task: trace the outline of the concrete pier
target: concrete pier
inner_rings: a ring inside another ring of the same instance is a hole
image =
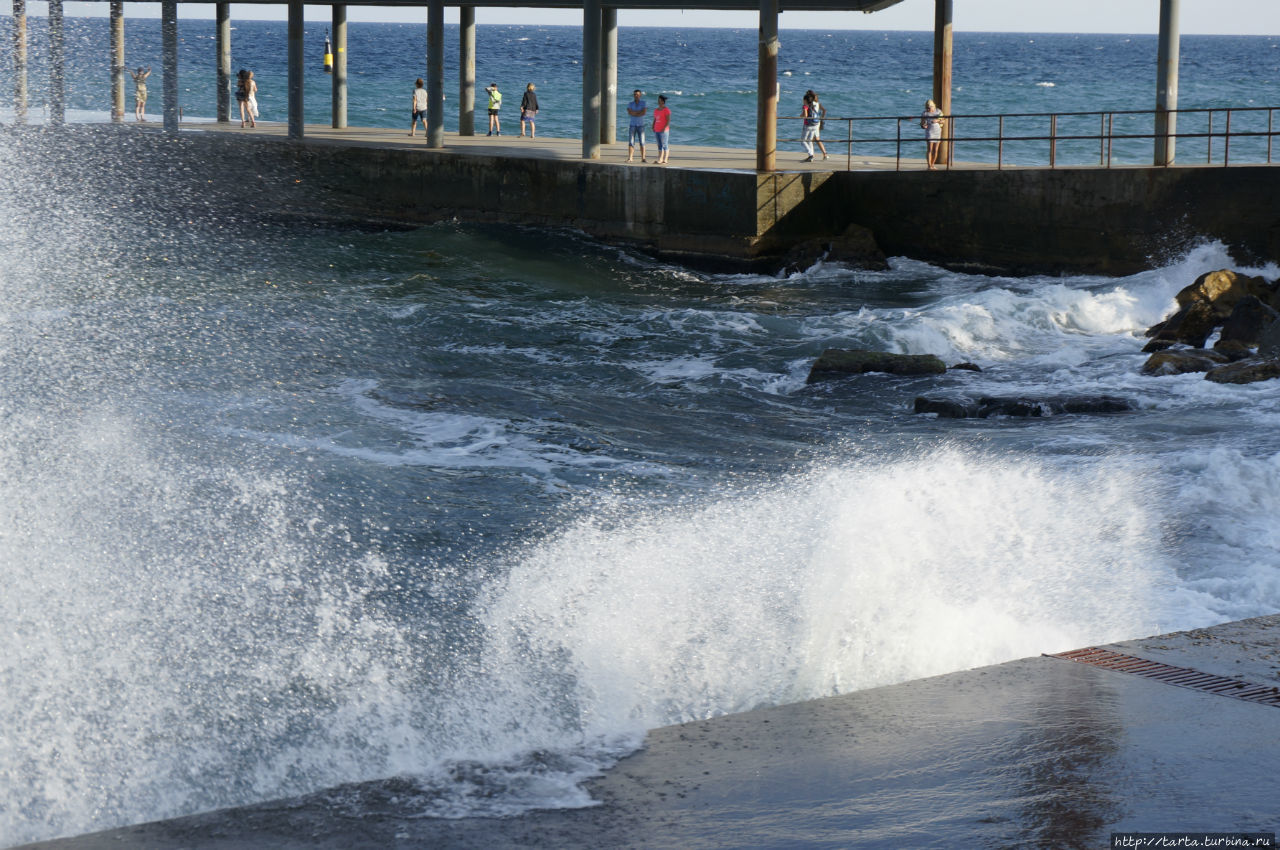
[[[35,845],[46,850],[96,850],[106,848],[211,850],[420,847],[658,848],[931,847],[1108,847],[1111,832],[1275,832],[1275,765],[1280,757],[1280,707],[1056,658],[1041,656],[828,698],[652,730],[639,751],[587,786],[599,805],[593,808],[530,812],[515,818],[424,819],[412,804],[396,808],[396,780],[347,786],[338,797],[327,794],[193,816]],[[1280,691],[1280,614],[1111,645],[1105,649]],[[348,808],[364,799],[377,815],[343,817],[335,798]]]
[[[278,216],[355,225],[413,226],[447,219],[576,228],[604,240],[632,244],[672,260],[721,269],[779,270],[784,253],[801,243],[838,237],[851,227],[865,228],[888,256],[905,256],[960,270],[997,274],[1129,274],[1166,264],[1204,240],[1221,240],[1242,264],[1280,260],[1280,167],[1265,165],[1097,168],[1004,168],[963,162],[947,171],[925,172],[922,160],[905,161],[898,172],[893,158],[855,157],[848,172],[802,163],[800,150],[779,153],[776,172],[756,172],[754,150],[675,146],[671,166],[625,162],[625,146],[601,146],[599,160],[583,161],[578,139],[463,136],[447,132],[443,149],[431,149],[402,129],[334,128],[308,124],[305,139],[290,140],[282,122],[261,122],[253,133],[214,123],[187,126],[167,142],[150,127],[134,124],[68,128],[63,142],[71,152],[127,151],[137,162],[155,162],[175,191],[217,184],[230,172],[259,175],[254,207]]]

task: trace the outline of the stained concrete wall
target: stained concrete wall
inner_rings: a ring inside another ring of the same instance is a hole
[[[961,269],[1006,273],[1092,273],[1120,275],[1162,265],[1198,241],[1222,240],[1240,262],[1280,261],[1280,166],[1261,166],[1150,168],[919,172],[837,172],[811,201],[824,217],[836,223],[851,222],[870,228],[883,251]]]
[[[112,125],[67,129],[52,139],[76,157],[124,162],[150,176],[150,185],[170,197],[184,191],[205,207],[214,193],[263,214],[356,224],[411,225],[447,219],[574,227],[603,239],[634,243],[689,262],[754,263],[776,271],[780,256],[797,243],[842,233],[851,224],[869,228],[885,254],[912,257],[959,269],[996,273],[1126,273],[1161,265],[1198,240],[1220,239],[1240,261],[1280,260],[1280,166],[912,172],[757,172],[644,168],[581,161],[469,155],[317,141],[299,143],[245,135],[183,133],[177,137]]]

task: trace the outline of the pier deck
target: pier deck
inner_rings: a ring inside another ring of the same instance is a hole
[[[628,149],[625,141],[601,146],[599,160],[583,160],[580,139],[542,136],[530,139],[506,131],[500,138],[483,135],[463,136],[447,131],[443,149],[428,149],[426,137],[421,131],[412,139],[403,128],[350,127],[337,130],[326,125],[307,124],[303,143],[334,144],[402,150],[420,149],[425,152],[510,158],[530,158],[608,164],[625,164]],[[777,157],[778,171],[789,172],[848,170],[895,171],[898,166],[894,157],[856,155],[847,157],[844,142],[826,141],[831,159],[806,163],[798,141],[788,149],[782,142]],[[679,144],[672,144],[670,168],[756,172],[755,150]],[[189,123],[181,126],[184,131],[214,132],[287,139],[287,123],[258,120],[256,129],[240,128],[238,123]],[[640,163],[638,150],[634,165],[656,169],[664,167],[653,164],[657,149],[648,133],[647,144],[649,163]],[[900,170],[925,171],[925,164],[922,158],[903,158]],[[992,169],[992,164],[956,163],[955,168],[974,169]],[[924,141],[913,145],[923,151]],[[158,128],[162,125],[149,123],[141,125]]]

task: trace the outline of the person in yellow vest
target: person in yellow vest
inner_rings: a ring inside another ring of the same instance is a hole
[[[491,136],[496,135],[501,136],[499,114],[502,101],[502,96],[495,82],[485,89],[488,94],[489,131],[487,135]]]

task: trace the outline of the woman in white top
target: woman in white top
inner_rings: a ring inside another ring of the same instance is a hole
[[[420,120],[425,134],[428,132],[427,123],[428,96],[422,79],[418,78],[414,89],[411,110],[411,126],[409,136],[414,137],[417,124]]]
[[[929,98],[926,102],[924,111],[921,117],[921,128],[926,131],[927,147],[927,165],[929,170],[935,170],[940,147],[945,119],[933,100]]]

